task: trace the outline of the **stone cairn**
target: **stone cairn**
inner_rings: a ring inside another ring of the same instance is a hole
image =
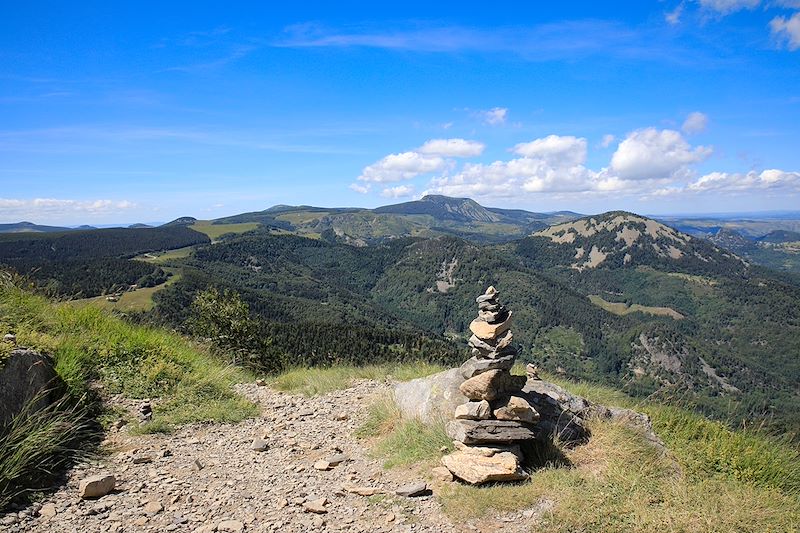
[[[454,418],[447,426],[448,435],[453,439],[456,451],[442,458],[443,464],[454,476],[474,485],[494,481],[519,481],[529,477],[522,467],[523,456],[519,444],[534,439],[533,425],[539,418],[539,414],[520,393],[526,382],[526,377],[512,375],[510,371],[517,357],[517,349],[512,343],[513,335],[510,329],[512,313],[497,300],[498,292],[490,286],[477,300],[479,315],[470,325],[472,357],[459,368],[464,380],[458,390],[470,400],[455,409]]]

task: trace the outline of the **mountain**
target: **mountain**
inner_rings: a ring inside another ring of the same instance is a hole
[[[147,224],[141,223],[136,223],[128,226],[129,229],[135,229],[140,228],[138,229],[145,228],[152,228],[153,226]]]
[[[193,224],[197,222],[196,218],[189,216],[183,216],[176,219],[170,222],[163,224],[162,227],[167,226],[165,227],[172,226],[188,226]]]
[[[693,237],[655,220],[624,211],[614,211],[551,226],[534,234],[520,243],[518,248],[524,255],[535,259],[539,266],[566,266],[578,270],[602,268],[622,268],[646,266],[696,273],[723,273],[727,275],[743,272],[748,265],[737,256],[704,240]]]
[[[56,232],[69,231],[73,228],[63,227],[38,225],[31,222],[23,221],[22,222],[5,224],[0,224],[0,233],[16,233],[29,232],[33,233],[48,232]]]
[[[437,195],[428,195],[419,200],[384,206],[374,209],[348,208],[328,208],[278,205],[263,211],[244,213],[215,220],[214,224],[225,224],[255,222],[263,227],[304,236],[320,237],[345,243],[364,246],[404,237],[433,237],[439,235],[453,235],[477,242],[504,242],[523,237],[554,222],[560,222],[580,216],[569,212],[547,213],[536,213],[523,210],[505,209],[485,207],[468,198],[453,198]]]
[[[756,239],[759,242],[763,243],[778,244],[790,242],[800,242],[800,232],[784,230],[776,230]]]

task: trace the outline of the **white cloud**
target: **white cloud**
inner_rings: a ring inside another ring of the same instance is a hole
[[[587,153],[587,142],[585,138],[579,138],[572,136],[564,136],[551,135],[526,143],[520,143],[513,148],[513,152],[527,158],[540,159],[555,167],[573,166],[585,164]]]
[[[398,198],[407,197],[411,196],[414,192],[414,187],[409,185],[401,185],[396,187],[386,188],[381,192],[382,196],[390,198]]]
[[[351,183],[349,186],[350,189],[361,194],[366,194],[370,191],[371,187],[371,185],[370,184],[362,185],[358,183]]]
[[[771,34],[781,41],[785,41],[788,48],[793,51],[800,49],[800,11],[788,19],[784,17],[775,17],[770,22]]]
[[[602,148],[607,148],[614,142],[616,138],[613,134],[607,134],[603,136],[600,144]]]
[[[485,147],[484,143],[458,138],[450,139],[431,139],[424,143],[416,152],[428,155],[434,155],[446,157],[474,157],[482,154]]]
[[[441,157],[424,155],[413,151],[394,154],[390,154],[377,162],[364,168],[358,180],[362,181],[384,183],[412,179],[418,175],[443,170],[447,165],[447,161]]]
[[[625,180],[641,180],[668,179],[686,176],[688,171],[688,165],[702,161],[711,154],[712,148],[700,146],[693,148],[685,140],[679,132],[672,130],[658,130],[652,127],[633,131],[620,144],[612,157],[610,168],[614,174]]]
[[[760,0],[699,0],[700,5],[705,8],[715,11],[720,14],[725,15],[745,9],[753,9],[760,4]]]
[[[664,17],[666,22],[671,25],[675,25],[679,23],[684,8],[684,4],[682,1],[674,10],[669,12],[665,13]]]
[[[489,110],[479,112],[484,122],[490,125],[501,125],[505,123],[507,118],[508,108],[496,107]]]
[[[51,220],[78,214],[88,217],[117,213],[126,210],[137,208],[136,204],[127,200],[110,200],[106,199],[90,200],[77,200],[46,198],[24,199],[10,199],[0,198],[0,210],[2,214],[2,219],[13,222],[23,220],[39,221],[45,219]]]
[[[747,173],[736,173],[714,172],[707,174],[688,184],[687,189],[694,192],[719,191],[781,190],[788,190],[800,192],[800,172],[790,172],[774,169],[768,169],[761,172],[751,171]]]
[[[687,134],[701,133],[705,130],[708,124],[708,117],[704,113],[698,112],[692,112],[686,118],[682,126],[682,131]]]

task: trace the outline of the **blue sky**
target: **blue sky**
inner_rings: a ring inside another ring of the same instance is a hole
[[[472,197],[486,205],[588,212],[623,209],[652,214],[797,209],[800,189],[800,0],[668,0],[616,2],[439,3],[302,3],[302,7],[230,2],[15,2],[2,6],[0,20],[0,220],[64,224],[163,221],[183,215],[210,218],[282,204],[371,207],[415,198],[429,192]]]

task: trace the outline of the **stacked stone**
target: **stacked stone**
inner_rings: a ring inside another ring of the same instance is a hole
[[[457,451],[444,457],[441,461],[455,476],[470,483],[477,484],[493,481],[513,481],[528,477],[521,465],[523,457],[519,446],[520,442],[534,439],[533,425],[540,416],[520,393],[526,382],[526,376],[514,376],[510,372],[518,353],[512,342],[513,335],[510,329],[512,313],[497,300],[498,293],[494,287],[489,287],[485,293],[477,298],[478,316],[470,325],[472,357],[461,366],[460,370],[465,380],[458,388],[469,401],[455,408],[454,419],[447,426],[448,435],[454,439]]]

